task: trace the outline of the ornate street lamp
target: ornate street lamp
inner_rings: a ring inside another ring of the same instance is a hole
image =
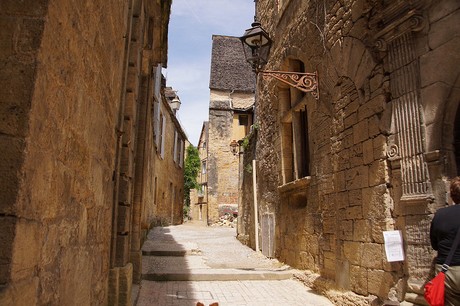
[[[243,48],[247,62],[249,62],[254,71],[258,72],[268,61],[268,57],[272,42],[268,34],[261,26],[260,22],[258,22],[256,17],[249,30],[248,28],[240,39],[243,45]]]
[[[237,154],[238,156],[239,150],[239,143],[234,140],[230,143],[231,152],[236,156]]]
[[[240,39],[242,43],[246,60],[250,63],[254,72],[258,73],[262,73],[263,77],[272,77],[292,87],[294,87],[304,92],[309,92],[317,99],[319,99],[318,77],[317,72],[311,73],[290,72],[263,70],[262,69],[268,62],[268,58],[272,42],[267,32],[262,27],[256,16],[255,15],[251,28],[246,30],[244,34]],[[255,0],[256,10],[257,13],[257,0]]]

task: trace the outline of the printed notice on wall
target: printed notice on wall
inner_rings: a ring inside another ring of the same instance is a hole
[[[404,253],[403,246],[402,235],[401,231],[397,230],[393,231],[384,231],[383,233],[385,245],[385,250],[388,263],[389,262],[403,261],[404,259]]]

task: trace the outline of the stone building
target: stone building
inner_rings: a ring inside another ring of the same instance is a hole
[[[207,221],[207,203],[208,199],[207,190],[207,168],[208,146],[208,122],[204,122],[202,128],[197,148],[198,150],[201,166],[197,179],[197,183],[199,184],[199,189],[191,190],[191,208],[192,212],[191,216],[193,220],[203,221]]]
[[[184,159],[186,135],[175,115],[180,106],[180,99],[172,88],[168,87],[165,90],[165,98],[158,104],[155,100],[153,112],[154,116],[153,122],[156,127],[153,137],[156,144],[152,151],[156,148],[156,152],[151,173],[153,181],[149,186],[154,189],[150,191],[154,199],[148,202],[154,204],[150,206],[150,210],[146,216],[148,225],[153,223],[162,225],[179,224],[183,223],[184,175]]]
[[[266,69],[300,72],[319,72],[319,98],[259,74],[257,90],[257,133],[250,141],[255,150],[247,150],[245,164],[255,156],[257,161],[259,224],[263,248],[274,249],[274,256],[294,267],[310,271],[304,277],[306,282],[322,292],[339,305],[366,305],[370,302],[381,304],[386,300],[404,302],[408,305],[424,303],[422,285],[429,279],[434,255],[429,242],[429,225],[435,211],[449,202],[448,191],[449,179],[460,173],[460,109],[460,55],[459,51],[460,2],[451,0],[429,1],[378,1],[356,0],[339,1],[259,0],[257,4],[258,19],[274,41]],[[388,262],[385,253],[383,231],[400,230],[404,243],[405,261]],[[245,172],[243,201],[246,217],[243,228],[251,246],[255,245],[252,199],[252,176]]]
[[[8,0],[0,2],[0,87],[0,191],[0,226],[2,234],[0,241],[0,305],[129,305],[131,301],[131,283],[140,281],[141,247],[145,235],[155,218],[153,186],[157,176],[159,185],[164,176],[155,171],[161,152],[157,135],[161,135],[155,111],[161,109],[169,126],[177,130],[175,143],[184,135],[165,106],[160,70],[167,65],[167,38],[171,1],[126,0],[122,1],[17,1]],[[182,197],[179,180],[171,188],[178,198]],[[172,132],[166,138],[165,143],[173,143]]]
[[[206,164],[207,180],[207,203],[208,213],[207,218],[208,224],[216,222],[222,214],[235,212],[238,207],[238,169],[239,165],[237,147],[237,141],[245,137],[252,123],[252,113],[254,101],[254,92],[255,76],[244,60],[241,43],[237,37],[213,35],[210,81],[210,97],[207,147],[208,153]]]

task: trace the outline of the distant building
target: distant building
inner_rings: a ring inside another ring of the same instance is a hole
[[[191,191],[191,209],[192,213],[191,215],[192,219],[200,221],[207,221],[207,204],[208,200],[207,185],[207,168],[208,146],[208,122],[204,122],[202,128],[197,148],[198,150],[201,164],[197,179],[197,183],[199,184],[199,189]]]
[[[207,155],[205,162],[207,190],[207,218],[208,224],[216,222],[222,214],[236,212],[238,207],[238,149],[234,144],[247,135],[250,127],[253,123],[253,114],[255,75],[245,61],[241,43],[237,37],[213,35],[210,83],[209,121],[207,125],[208,132],[206,137]]]

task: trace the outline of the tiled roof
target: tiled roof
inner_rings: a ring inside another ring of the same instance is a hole
[[[250,64],[246,62],[243,51],[242,45],[238,37],[214,35],[213,36],[210,82],[210,89],[225,90],[231,90],[247,92],[254,92],[256,76],[252,70]]]

